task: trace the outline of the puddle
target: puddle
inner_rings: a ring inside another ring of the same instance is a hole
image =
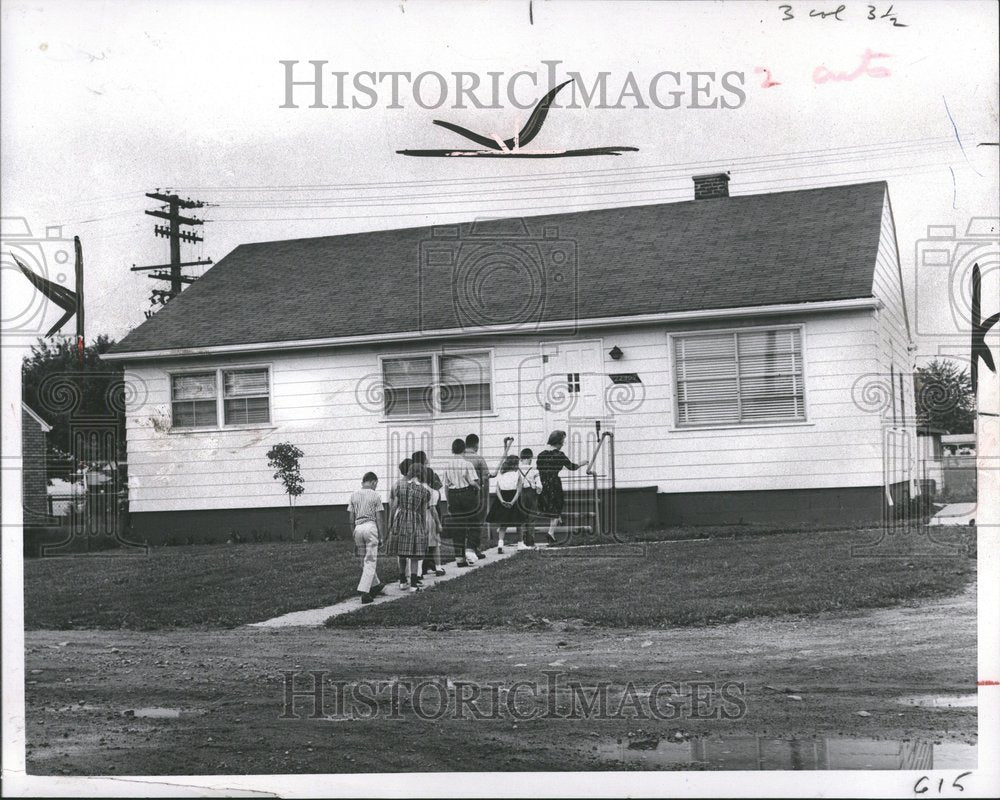
[[[175,719],[184,716],[194,716],[206,713],[201,709],[186,709],[163,707],[142,707],[124,711],[122,716],[140,718],[165,719]]]
[[[178,718],[182,715],[180,709],[170,708],[164,708],[148,707],[134,709],[130,716],[134,716],[138,718]]]
[[[595,754],[605,759],[634,764],[651,769],[695,767],[725,770],[852,770],[867,769],[890,770],[923,770],[947,768],[977,768],[977,745],[960,742],[935,743],[927,740],[901,740],[839,737],[798,739],[779,739],[745,736],[696,738],[683,742],[651,739],[606,741],[597,745]]]
[[[978,701],[977,693],[970,694],[932,695],[918,695],[899,698],[898,702],[908,705],[936,708],[960,708],[977,707]]]

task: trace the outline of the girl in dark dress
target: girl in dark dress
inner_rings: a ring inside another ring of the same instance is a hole
[[[504,546],[504,533],[507,528],[520,529],[527,517],[520,502],[520,496],[522,489],[522,478],[519,468],[518,456],[512,455],[504,458],[499,471],[499,476],[495,486],[495,492],[487,518],[488,523],[497,527],[498,533],[498,553],[502,554]]]
[[[562,514],[564,503],[563,488],[559,473],[564,468],[574,471],[584,465],[572,463],[562,451],[566,436],[566,431],[556,430],[551,433],[548,439],[550,449],[542,451],[535,460],[541,483],[541,491],[538,497],[538,515],[551,518],[547,537],[550,543],[555,543],[554,530]]]

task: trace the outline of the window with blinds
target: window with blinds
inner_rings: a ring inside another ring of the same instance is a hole
[[[800,329],[776,329],[674,337],[674,350],[678,424],[691,426],[779,421],[800,421],[805,419],[801,338]]]
[[[384,413],[387,418],[416,417],[429,417],[439,414],[469,414],[492,410],[492,394],[490,352],[478,352],[429,356],[387,358],[381,361],[384,389]]]
[[[434,385],[433,370],[433,359],[429,356],[423,357],[386,359],[382,361],[384,392],[384,405],[386,417],[429,416],[432,412],[433,389]]]
[[[471,353],[456,355],[439,355],[440,396],[441,410],[444,413],[471,413],[492,410],[489,353]]]
[[[217,384],[215,371],[206,373],[173,375],[171,380],[172,427],[177,428],[187,428],[211,426],[217,426]]]
[[[266,367],[233,369],[218,369],[201,373],[182,373],[171,376],[172,427],[176,429],[195,428],[219,428],[220,406],[223,420],[222,427],[262,424],[270,424],[270,374]]]
[[[257,369],[223,370],[223,398],[225,425],[240,425],[264,423],[270,423],[269,392],[269,374],[267,368]]]

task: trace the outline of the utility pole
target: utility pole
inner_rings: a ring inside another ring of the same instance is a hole
[[[167,220],[170,225],[156,225],[154,229],[155,235],[170,239],[170,263],[150,266],[132,266],[131,271],[149,271],[148,277],[156,280],[169,281],[170,286],[169,290],[156,289],[151,292],[150,303],[163,305],[181,293],[184,284],[194,283],[197,277],[183,274],[182,267],[209,265],[213,263],[211,259],[182,262],[180,248],[181,242],[194,243],[203,241],[203,237],[193,232],[182,230],[182,226],[199,226],[204,224],[204,220],[181,215],[181,210],[203,208],[204,202],[181,198],[177,195],[157,192],[146,193],[146,197],[162,202],[164,208],[144,211],[148,215]],[[153,311],[146,311],[146,317],[152,316]]]

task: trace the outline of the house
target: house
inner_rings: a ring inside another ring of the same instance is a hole
[[[630,525],[877,522],[886,504],[907,498],[917,478],[910,333],[888,190],[884,182],[729,197],[727,173],[696,177],[693,201],[241,245],[103,357],[122,362],[133,386],[126,414],[132,530],[151,541],[174,534],[214,537],[285,528],[287,500],[267,465],[267,449],[288,440],[304,451],[305,494],[297,501],[304,528],[345,524],[344,504],[366,470],[375,469],[387,490],[401,458],[418,448],[441,458],[454,437],[477,432],[489,463],[499,458],[506,435],[539,453],[551,429],[567,429],[569,458],[586,461],[594,449],[595,421],[615,433],[618,503]],[[580,471],[568,479],[569,488],[587,485]]]
[[[21,406],[22,445],[22,492],[23,526],[42,525],[49,521],[49,508],[47,492],[47,458],[46,435],[52,430],[52,426],[27,404],[22,401]]]
[[[919,424],[917,428],[918,466],[919,475],[918,479],[921,483],[921,493],[933,498],[944,489],[943,472],[943,456],[942,437],[947,433],[942,429],[929,424]]]

